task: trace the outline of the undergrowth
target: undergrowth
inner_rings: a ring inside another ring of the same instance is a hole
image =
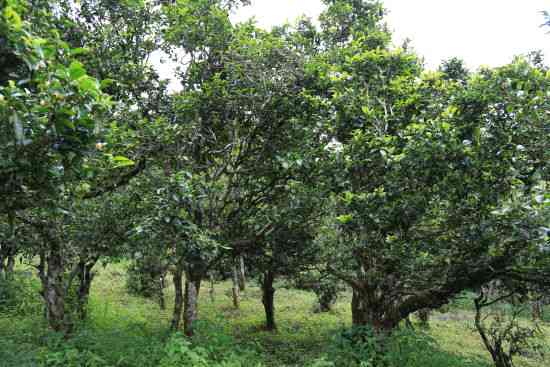
[[[40,284],[26,273],[17,273],[18,283],[8,285],[19,288],[8,290],[6,283],[2,284],[0,311],[0,367],[7,367],[186,367],[282,367],[286,366],[325,367],[491,367],[490,362],[477,334],[471,328],[470,314],[465,303],[446,311],[456,317],[435,313],[428,330],[402,328],[390,337],[381,340],[368,329],[350,329],[349,294],[343,294],[331,312],[314,313],[315,293],[293,289],[279,289],[276,294],[276,312],[279,328],[277,332],[264,331],[260,291],[254,284],[249,284],[238,311],[232,308],[230,296],[230,285],[225,283],[216,284],[213,302],[206,287],[200,298],[200,319],[197,326],[197,335],[191,340],[179,334],[171,334],[168,330],[171,309],[160,310],[157,302],[128,294],[126,290],[124,265],[118,264],[98,269],[99,273],[92,290],[88,321],[77,325],[69,340],[48,331],[43,319],[43,311],[38,293]],[[544,366],[546,362],[532,358],[522,358],[517,361],[520,367]],[[172,289],[167,289],[167,305],[171,303]]]

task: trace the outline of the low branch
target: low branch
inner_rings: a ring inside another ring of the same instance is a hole
[[[99,187],[91,191],[84,195],[84,199],[90,199],[99,197],[103,195],[114,191],[120,187],[125,186],[130,183],[130,181],[144,171],[146,167],[146,159],[144,158],[137,163],[133,169],[120,177],[119,177],[117,181],[108,185],[101,187]]]

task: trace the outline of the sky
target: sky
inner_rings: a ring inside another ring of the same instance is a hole
[[[401,45],[406,38],[411,39],[410,44],[419,55],[424,57],[427,68],[434,69],[444,60],[453,57],[461,57],[470,69],[474,70],[481,66],[499,66],[511,62],[514,56],[536,50],[542,50],[546,56],[547,63],[550,63],[550,28],[539,26],[545,21],[541,13],[544,9],[550,11],[550,0],[383,0],[388,13],[386,20],[394,35],[394,45]],[[320,0],[252,0],[251,6],[241,8],[231,15],[232,22],[243,21],[255,16],[258,26],[268,29],[303,15],[316,19],[324,8]],[[153,62],[158,66],[161,77],[172,79],[174,66],[170,62],[162,64],[157,60],[159,56],[155,54]],[[175,90],[180,88],[173,79],[170,88]]]
[[[389,12],[387,22],[394,35],[395,44],[400,45],[407,38],[411,39],[411,44],[418,54],[424,57],[429,68],[436,68],[442,60],[455,56],[461,57],[471,69],[475,69],[481,65],[496,66],[508,63],[516,55],[539,49],[544,51],[550,63],[550,28],[545,29],[540,27],[544,20],[541,11],[546,10],[550,11],[550,0],[386,0],[382,1]],[[315,19],[324,8],[320,0],[252,0],[252,6],[239,9],[232,17],[236,22],[254,16],[261,27],[266,28],[292,20],[303,14]]]

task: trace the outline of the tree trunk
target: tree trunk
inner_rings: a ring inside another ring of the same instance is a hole
[[[166,308],[164,292],[165,284],[165,273],[164,273],[160,276],[158,293],[159,301],[159,306],[161,310],[165,310]]]
[[[239,285],[240,291],[244,292],[246,289],[246,284],[245,265],[244,258],[241,254],[241,256],[239,256]]]
[[[9,275],[13,274],[15,266],[15,256],[11,255],[10,255],[7,260],[7,265],[6,270]]]
[[[4,271],[5,267],[4,262],[4,258],[2,254],[1,247],[0,249],[0,278],[4,277],[3,276]]]
[[[210,286],[209,292],[210,300],[213,304],[215,300],[214,278],[214,274],[212,273],[209,274]]]
[[[63,277],[64,273],[62,255],[59,245],[54,245],[46,259],[47,270],[42,280],[43,293],[47,309],[47,319],[49,327],[55,331],[69,333],[69,326],[66,319],[65,310],[65,295],[63,283]]]
[[[173,282],[175,291],[175,295],[173,315],[171,325],[171,330],[174,331],[178,330],[180,326],[181,316],[183,308],[184,299],[183,292],[183,285],[182,281],[183,275],[183,270],[179,267],[174,271],[173,278]]]
[[[195,274],[194,276],[190,276],[191,274],[187,273],[186,276],[185,288],[184,303],[184,334],[190,337],[194,335],[194,323],[197,319],[198,313],[198,297],[200,289],[201,277]]]
[[[398,326],[400,319],[398,314],[394,305],[388,305],[383,303],[383,299],[377,299],[372,293],[362,289],[353,288],[351,307],[352,311],[352,323],[354,327],[370,326],[377,332],[384,333],[388,333],[392,331]]]
[[[538,299],[532,301],[532,317],[533,321],[541,320],[542,318],[542,313],[543,305],[542,300]]]
[[[364,326],[369,325],[370,321],[368,317],[368,312],[367,307],[364,301],[364,297],[361,297],[360,292],[353,289],[352,296],[351,306],[352,316],[352,326]]]
[[[476,328],[481,338],[484,345],[491,355],[491,356],[496,367],[514,367],[511,359],[502,349],[502,345],[499,339],[496,341],[495,345],[491,344],[486,332],[485,328],[482,322],[482,308],[484,307],[481,302],[482,297],[480,295],[478,298],[474,299],[474,303],[476,311],[474,322]]]
[[[240,292],[238,271],[238,267],[236,261],[233,265],[233,270],[232,268],[233,273],[232,280],[233,284],[232,287],[233,305],[235,309],[239,309],[240,307]]]
[[[87,312],[89,297],[92,281],[95,275],[92,270],[96,263],[98,259],[95,259],[88,263],[82,262],[78,265],[80,267],[78,276],[79,278],[78,301],[78,312],[80,320],[85,320],[87,317]]]
[[[264,307],[266,319],[266,329],[271,331],[276,330],[275,316],[274,303],[274,298],[275,290],[273,286],[274,278],[274,274],[270,269],[264,273],[262,281],[262,302]]]

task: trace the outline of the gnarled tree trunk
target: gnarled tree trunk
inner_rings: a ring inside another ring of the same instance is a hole
[[[382,296],[376,294],[381,292],[376,289],[370,289],[366,287],[354,287],[353,290],[351,306],[352,310],[352,320],[353,326],[371,326],[376,332],[386,333],[390,332],[399,325],[400,318],[397,312],[395,305],[391,304],[387,304]]]
[[[262,280],[262,302],[264,307],[266,319],[266,330],[276,330],[275,314],[274,303],[274,298],[275,290],[273,284],[275,277],[273,271],[269,270],[264,273]]]

